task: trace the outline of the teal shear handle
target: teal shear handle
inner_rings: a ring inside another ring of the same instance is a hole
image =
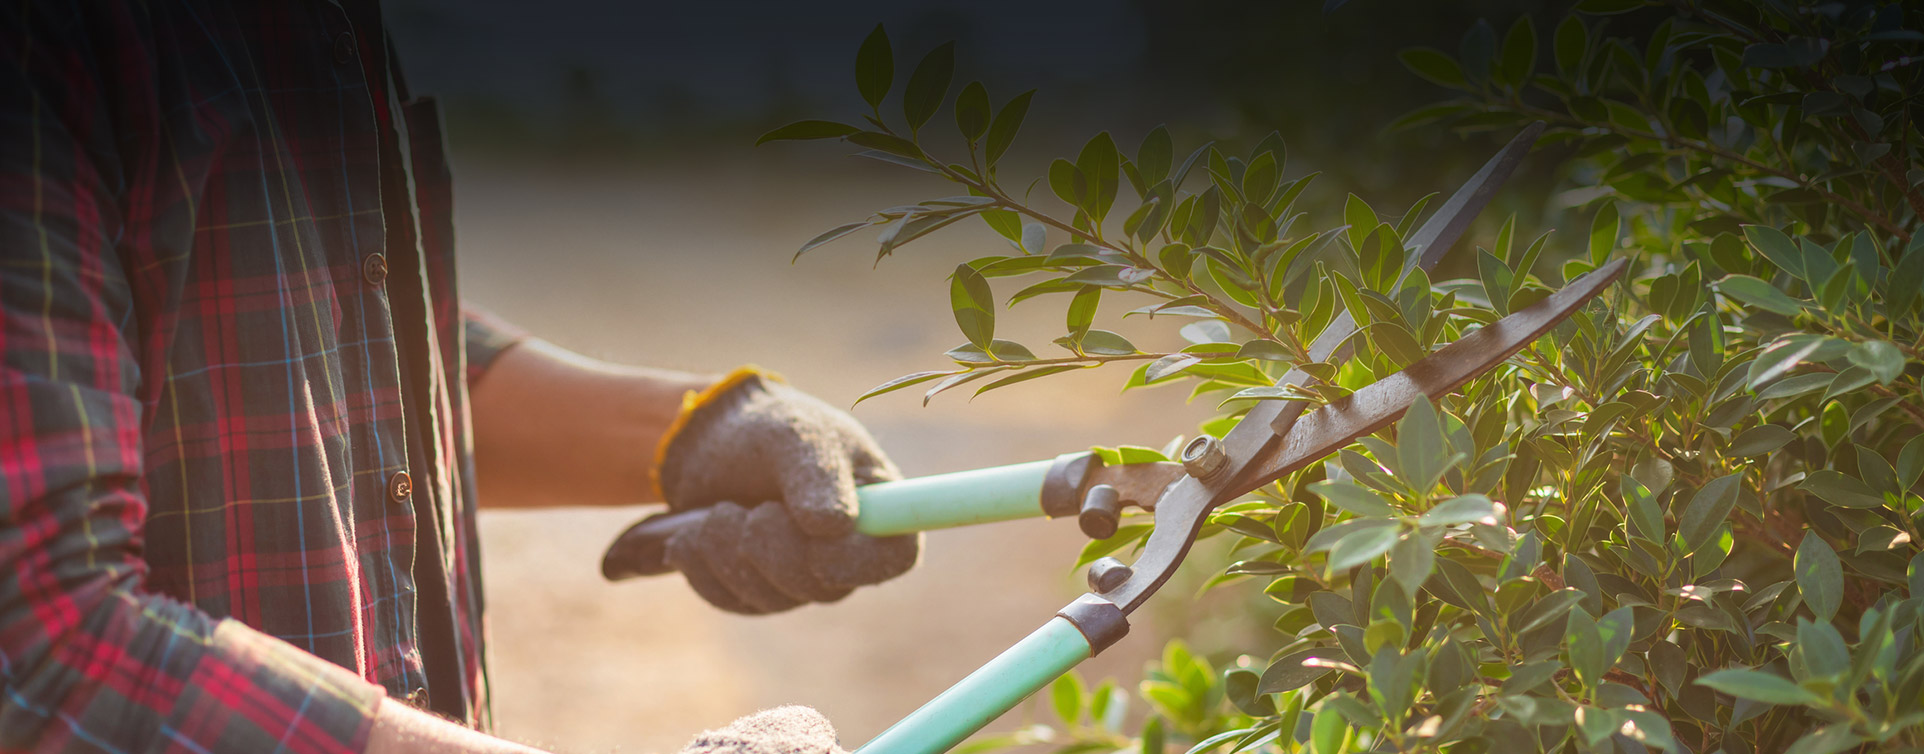
[[[871,536],[886,536],[938,529],[1043,516],[1045,512],[1041,503],[1043,483],[1054,462],[1041,461],[957,472],[858,487],[859,510],[856,530]]]
[[[939,754],[950,749],[1095,653],[1079,625],[1060,615],[858,749],[854,754]]]
[[[857,531],[873,536],[886,536],[1016,519],[1076,514],[1076,482],[1067,475],[1088,465],[1089,453],[1066,455],[1057,459],[978,469],[874,484],[858,488]],[[611,580],[668,573],[674,569],[665,562],[666,541],[684,527],[698,525],[708,513],[700,508],[650,517],[629,528],[609,547],[602,564],[603,574]]]

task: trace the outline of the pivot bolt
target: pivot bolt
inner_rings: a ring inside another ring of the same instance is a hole
[[[1208,481],[1223,469],[1228,459],[1226,450],[1218,439],[1209,435],[1200,435],[1185,445],[1180,454],[1180,459],[1187,473],[1200,481]]]
[[[1085,497],[1078,515],[1079,527],[1091,539],[1106,539],[1115,535],[1119,527],[1121,504],[1119,492],[1115,487],[1105,484],[1099,484],[1090,488]]]
[[[1097,593],[1107,593],[1121,586],[1133,576],[1132,568],[1113,557],[1102,557],[1091,564],[1087,576],[1090,588]]]

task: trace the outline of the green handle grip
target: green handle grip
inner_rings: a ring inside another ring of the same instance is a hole
[[[1044,515],[1041,499],[1044,482],[1056,461],[1048,460],[956,472],[868,485],[858,488],[857,531],[873,536],[886,536]],[[653,516],[630,527],[610,547],[602,563],[603,574],[611,580],[673,572],[665,560],[667,540],[684,527],[698,525],[707,516],[707,509],[698,508],[676,513]]]
[[[855,754],[942,754],[1094,654],[1091,644],[1076,625],[1060,615],[858,749]]]

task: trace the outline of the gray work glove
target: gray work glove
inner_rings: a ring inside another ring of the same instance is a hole
[[[784,706],[741,718],[724,728],[705,732],[694,738],[679,754],[847,754],[839,745],[836,732],[830,722],[814,709],[803,706]]]
[[[858,586],[879,583],[909,570],[918,561],[920,534],[873,538],[855,532],[856,486],[901,477],[864,428],[850,416],[764,373],[744,369],[692,403],[679,426],[663,443],[657,468],[660,490],[673,511],[712,507],[703,524],[680,531],[667,541],[666,561],[684,574],[698,595],[727,611],[748,614],[779,612],[810,602],[834,602]]]

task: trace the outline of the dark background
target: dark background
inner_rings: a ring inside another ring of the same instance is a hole
[[[439,94],[450,109],[449,128],[457,150],[474,157],[641,164],[746,149],[758,133],[799,117],[854,119],[863,109],[853,85],[853,53],[876,22],[886,24],[896,52],[896,93],[921,54],[943,41],[957,41],[956,91],[971,78],[985,81],[996,103],[1028,87],[1040,89],[1018,150],[1030,154],[1070,154],[1094,131],[1109,129],[1127,151],[1156,123],[1170,124],[1180,147],[1215,138],[1231,148],[1246,148],[1274,129],[1290,143],[1292,174],[1322,169],[1326,183],[1401,207],[1474,162],[1502,138],[1469,141],[1436,128],[1384,134],[1395,117],[1446,94],[1403,70],[1395,52],[1419,44],[1454,52],[1462,35],[1478,18],[1490,18],[1500,35],[1521,10],[1537,8],[1543,54],[1562,3],[1493,0],[1438,2],[1355,0],[1327,10],[1319,0],[1157,2],[972,0],[860,0],[832,3],[744,2],[610,2],[603,0],[391,0],[387,9],[415,90]]]

